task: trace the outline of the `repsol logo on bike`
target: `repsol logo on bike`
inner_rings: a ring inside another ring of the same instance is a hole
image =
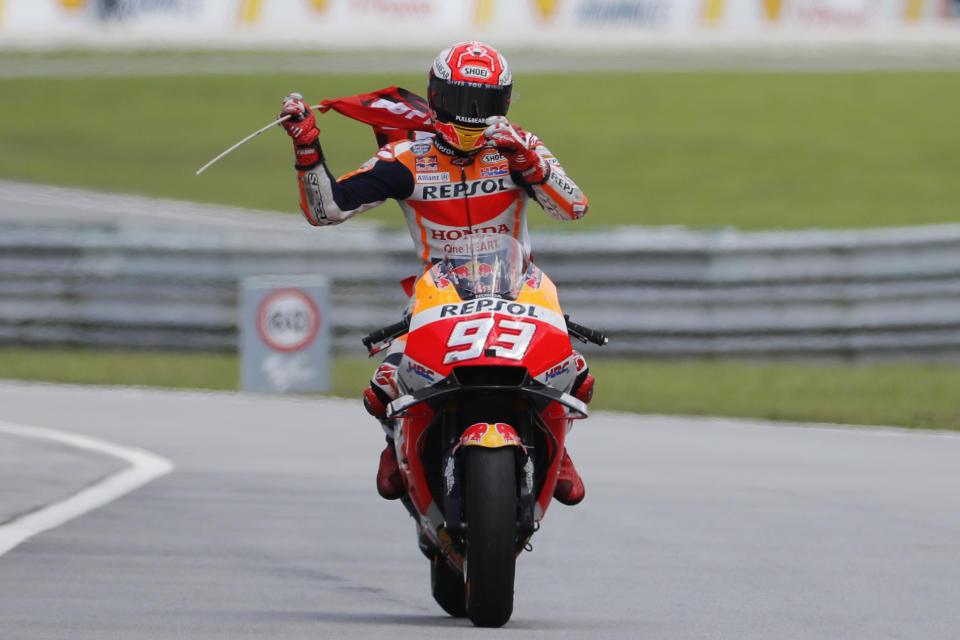
[[[495,179],[486,179],[465,183],[458,183],[433,186],[423,186],[421,200],[431,200],[454,199],[465,197],[470,197],[480,194],[489,194],[511,190],[513,186],[507,184],[506,178],[499,178]]]
[[[499,312],[517,316],[527,316],[533,318],[539,318],[536,305],[511,302],[507,300],[485,298],[457,304],[442,305],[440,314],[440,318],[467,315],[483,312]]]

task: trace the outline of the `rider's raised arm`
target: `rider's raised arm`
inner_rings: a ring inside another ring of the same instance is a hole
[[[415,183],[410,170],[396,160],[392,144],[381,148],[377,155],[356,171],[343,177],[338,181],[334,179],[325,162],[314,115],[299,93],[290,93],[283,99],[283,109],[278,117],[283,127],[291,137],[294,144],[301,210],[309,223],[316,226],[338,224],[357,214],[381,204],[388,198],[405,199],[412,193]]]
[[[552,218],[563,221],[581,219],[587,212],[589,204],[587,197],[579,187],[573,182],[565,172],[556,157],[537,138],[537,143],[534,149],[549,167],[549,173],[541,184],[528,184],[528,190],[532,196]]]
[[[297,166],[301,210],[309,223],[315,226],[338,224],[357,214],[378,206],[390,198],[401,200],[409,197],[414,188],[414,179],[408,168],[394,158],[392,150],[389,145],[380,150],[376,156],[363,165],[360,169],[335,180],[326,165],[321,150],[316,164],[309,168]]]
[[[535,199],[551,217],[561,221],[579,219],[585,215],[588,207],[588,200],[579,187],[568,177],[556,158],[537,136],[511,123],[503,116],[494,116],[486,120],[487,127],[483,132],[488,145],[494,146],[507,157],[514,181],[523,186],[531,197]]]

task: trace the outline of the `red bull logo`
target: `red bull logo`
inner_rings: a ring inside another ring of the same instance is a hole
[[[517,433],[510,425],[503,423],[477,423],[467,428],[462,435],[458,446],[481,446],[489,448],[497,448],[507,446],[517,446],[526,449]]]
[[[459,279],[477,279],[492,276],[495,272],[494,267],[486,263],[472,260],[451,270]]]

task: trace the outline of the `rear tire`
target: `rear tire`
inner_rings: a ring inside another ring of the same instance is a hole
[[[516,456],[513,447],[489,448],[471,447],[466,453],[464,508],[467,523],[466,546],[466,581],[467,612],[474,625],[484,627],[500,627],[512,616],[516,555],[515,547],[518,504]]]
[[[431,561],[431,591],[436,602],[451,616],[461,618],[467,616],[466,589],[463,575],[451,568],[444,558],[435,555]]]

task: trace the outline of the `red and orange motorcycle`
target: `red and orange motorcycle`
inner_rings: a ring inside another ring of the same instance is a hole
[[[468,616],[476,626],[502,626],[513,612],[515,561],[541,522],[553,495],[566,434],[573,420],[587,417],[587,406],[570,393],[576,377],[578,355],[572,348],[570,337],[605,345],[606,336],[567,320],[559,305],[556,287],[539,268],[527,260],[520,244],[510,236],[478,233],[446,245],[444,259],[422,274],[415,283],[412,309],[403,321],[368,335],[363,342],[373,354],[397,339],[406,341],[396,378],[399,395],[387,408],[406,492],[402,501],[418,525],[420,548],[430,561],[433,598],[452,616]]]

